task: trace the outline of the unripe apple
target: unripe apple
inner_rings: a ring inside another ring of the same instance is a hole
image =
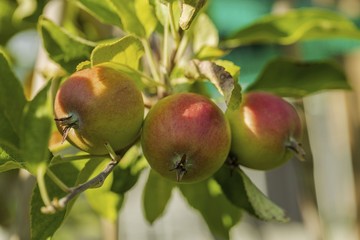
[[[139,137],[144,115],[144,108],[143,99],[140,91],[132,79],[123,73],[109,67],[103,66],[94,66],[94,67],[78,71],[71,75],[60,87],[56,95],[54,105],[54,111],[56,123],[59,130],[68,141],[80,149],[91,154],[98,155],[109,153],[104,145],[107,141],[116,152],[126,147]]]
[[[239,164],[251,168],[261,170],[268,170],[276,167],[284,163],[290,159],[297,150],[300,155],[302,150],[297,143],[301,140],[302,131],[301,120],[294,107],[280,97],[266,92],[252,92],[243,95],[243,100],[237,111],[228,111],[226,115],[230,123],[232,135],[231,154],[236,158]]]
[[[209,177],[220,168],[228,156],[231,140],[230,127],[222,111],[209,99],[198,94],[190,93],[179,93],[163,98],[152,107],[144,121],[141,140],[144,155],[152,168],[162,176],[173,181],[190,182],[200,181]]]

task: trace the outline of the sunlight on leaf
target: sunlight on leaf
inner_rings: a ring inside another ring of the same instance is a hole
[[[100,44],[93,51],[91,55],[91,59],[92,65],[95,65],[106,62],[111,62],[119,64],[123,64],[135,69],[138,69],[139,61],[144,53],[144,49],[142,44],[140,40],[134,36],[129,35],[113,42]]]
[[[151,5],[148,0],[136,0],[132,1],[124,0],[107,0],[112,3],[116,10],[122,22],[123,28],[124,31],[142,38],[148,38],[154,30],[157,24],[157,20],[155,16],[155,11]]]
[[[92,50],[96,44],[92,42],[88,41],[72,35],[64,30],[48,19],[41,17],[38,23],[39,32],[41,33],[43,44],[51,59],[57,63],[62,67],[68,72],[71,73],[75,71],[77,64],[81,62],[89,59]]]
[[[321,9],[303,8],[305,9],[296,9],[283,14],[275,15],[268,15],[261,18],[246,27],[241,29],[222,43],[222,47],[232,48],[244,45],[264,43],[266,44],[275,43],[286,45],[292,44],[298,41],[314,39],[330,39],[339,38],[356,39],[360,40],[360,33],[355,24],[348,19],[333,11]]]
[[[101,21],[101,22],[121,27],[121,21],[114,7],[109,1],[105,0],[106,1],[92,0],[77,0],[81,8],[82,8]]]
[[[190,30],[193,36],[193,41],[192,41],[194,53],[198,55],[199,51],[205,47],[210,47],[215,48],[218,46],[219,40],[218,32],[215,26],[212,22],[210,18],[205,14],[200,14],[197,19],[194,23]]]
[[[143,89],[147,87],[156,86],[163,86],[161,83],[157,82],[145,75],[139,71],[129,67],[129,66],[122,64],[117,64],[110,62],[105,62],[107,63],[102,63],[98,65],[100,66],[109,67],[118,71],[126,75],[133,80],[138,87],[139,89]]]
[[[52,103],[50,95],[50,90],[51,82],[49,81],[45,87],[38,93],[32,101],[27,104],[24,110],[23,118],[21,124],[20,146],[22,151],[23,159],[27,159],[26,164],[27,168],[32,174],[36,175],[37,167],[45,163],[49,160],[50,153],[48,149],[48,145],[51,134],[52,126],[53,122]]]

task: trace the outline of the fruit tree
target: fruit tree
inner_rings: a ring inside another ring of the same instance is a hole
[[[301,146],[307,133],[306,122],[302,115],[301,100],[312,93],[333,89],[351,89],[342,68],[333,61],[307,61],[294,54],[287,54],[267,60],[257,76],[250,81],[243,81],[240,72],[247,70],[237,60],[237,50],[243,47],[266,45],[286,46],[291,53],[296,43],[308,40],[340,38],[360,40],[360,32],[353,22],[334,11],[315,8],[296,9],[282,14],[269,14],[258,19],[226,36],[219,36],[219,31],[207,13],[208,0],[111,0],[103,1],[78,0],[66,2],[62,22],[56,22],[44,14],[48,1],[38,1],[31,12],[24,12],[8,0],[5,4],[20,20],[17,31],[35,26],[41,39],[41,46],[50,60],[56,67],[40,73],[45,81],[39,83],[33,75],[25,81],[16,71],[16,65],[5,47],[0,48],[0,172],[20,169],[30,174],[36,181],[30,203],[31,240],[50,239],[68,216],[79,197],[85,195],[94,211],[114,223],[127,192],[132,189],[141,175],[147,174],[147,181],[143,187],[143,210],[145,219],[151,224],[162,216],[173,189],[179,190],[190,205],[200,213],[215,239],[228,239],[230,229],[246,214],[265,221],[289,221],[285,211],[259,190],[246,173],[248,168],[264,171],[280,167],[293,158],[303,160],[311,155],[311,148]],[[0,44],[4,44],[15,33],[1,28]]]

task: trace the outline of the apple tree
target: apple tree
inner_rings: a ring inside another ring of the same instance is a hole
[[[219,32],[206,12],[207,0],[109,0],[103,1],[77,0],[70,3],[73,9],[87,15],[84,21],[76,25],[69,10],[67,24],[60,25],[41,14],[48,1],[39,1],[33,12],[28,13],[24,19],[36,26],[48,56],[57,66],[56,71],[43,73],[47,80],[38,92],[22,82],[15,73],[13,64],[5,49],[0,50],[0,172],[19,169],[29,172],[36,180],[30,204],[31,238],[39,240],[51,238],[67,217],[79,195],[83,193],[94,211],[111,221],[115,221],[128,191],[135,185],[141,174],[148,174],[143,191],[144,218],[151,224],[162,216],[173,189],[178,189],[191,207],[200,213],[215,239],[228,239],[230,229],[246,214],[265,221],[290,221],[284,210],[261,192],[243,170],[244,166],[264,171],[279,166],[293,157],[303,160],[310,150],[301,148],[301,137],[306,130],[304,122],[291,103],[316,92],[333,89],[351,89],[342,68],[333,61],[306,61],[286,56],[269,60],[252,84],[243,84],[240,65],[226,56],[239,47],[256,44],[290,45],[306,40],[339,38],[360,39],[360,31],[350,20],[333,11],[311,8],[293,10],[279,15],[270,14],[256,20],[225,38],[219,38]],[[111,30],[102,35],[94,32],[94,23]],[[14,33],[2,28],[7,39]]]

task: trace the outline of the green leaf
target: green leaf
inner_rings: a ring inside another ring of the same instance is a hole
[[[150,4],[151,0],[135,0],[135,9],[140,22],[141,22],[143,27],[146,34],[145,36],[148,37],[153,33],[158,23],[158,21],[155,14],[155,10],[152,4]]]
[[[239,77],[240,73],[240,67],[235,64],[234,63],[234,62],[227,60],[218,59],[213,61],[216,65],[222,66],[225,70],[226,71],[235,79],[237,79]]]
[[[135,147],[133,147],[124,155],[119,164],[107,178],[101,187],[90,189],[85,192],[85,195],[89,203],[93,210],[103,217],[113,222],[117,221],[119,211],[122,205],[125,193],[135,185],[141,172],[146,165],[144,159],[139,158],[139,150],[136,145]],[[84,168],[82,169],[77,181],[78,184],[85,182],[96,175],[105,168],[108,163],[109,165],[109,160],[93,159],[87,162]]]
[[[39,19],[38,28],[42,38],[43,44],[49,55],[51,59],[57,63],[62,67],[69,73],[74,72],[78,63],[82,62],[89,59],[91,51],[95,47],[95,43],[88,41],[72,35],[61,28],[54,23],[50,20],[43,17]]]
[[[0,172],[2,172],[7,171],[12,169],[23,168],[24,164],[21,160],[21,155],[20,151],[12,146],[10,146],[5,143],[0,143]]]
[[[312,93],[324,90],[337,89],[343,89],[347,90],[351,89],[347,81],[346,76],[341,68],[333,62],[325,61],[304,62],[288,59],[280,58],[269,62],[256,81],[247,87],[246,91],[254,91],[258,90],[267,91],[286,97],[302,97]]]
[[[157,24],[157,20],[155,16],[155,12],[152,5],[150,4],[148,0],[136,0],[132,1],[124,0],[108,0],[113,4],[122,22],[123,28],[126,32],[130,33],[142,38],[148,38],[154,30]]]
[[[145,217],[148,222],[152,224],[160,217],[164,214],[164,211],[171,196],[172,190],[174,188],[175,184],[168,181],[163,178],[156,173],[152,170],[151,170],[148,177],[146,184],[143,191],[143,208]]]
[[[165,22],[170,21],[170,15],[171,17],[173,26],[173,30],[176,31],[179,29],[179,20],[181,13],[181,5],[178,0],[150,0],[155,9],[155,13],[160,23],[164,26],[168,23]]]
[[[102,63],[98,65],[112,68],[126,75],[134,81],[138,87],[141,90],[147,87],[163,86],[161,83],[157,82],[143,74],[139,71],[129,67],[129,66],[121,64],[117,64],[110,62],[105,62],[107,63]]]
[[[265,44],[276,43],[285,45],[292,44],[298,41],[314,39],[330,39],[339,38],[360,39],[360,32],[355,25],[348,19],[335,12],[321,9],[316,9],[307,8],[290,11],[280,15],[268,15],[257,20],[248,26],[241,29],[221,44],[225,47],[234,48],[242,45],[263,43]]]
[[[208,79],[217,89],[221,95],[223,95],[226,104],[232,108],[236,108],[240,104],[241,98],[241,89],[231,74],[224,67],[219,64],[223,64],[225,66],[237,76],[240,68],[234,64],[227,61],[218,61],[218,65],[215,61],[206,61],[208,60],[200,61],[195,59],[191,61],[186,71],[186,76],[195,79]]]
[[[35,23],[36,23],[39,17],[42,13],[44,8],[48,1],[49,0],[23,0],[18,2],[19,4],[15,11],[13,15],[13,20],[19,22],[24,20],[28,22]]]
[[[26,103],[26,100],[24,94],[23,89],[19,81],[16,77],[11,69],[9,62],[4,52],[0,49],[0,109],[1,113],[0,119],[2,119],[1,124],[1,130],[5,130],[5,126],[9,127],[7,134],[14,135],[15,133],[19,133],[19,129],[22,116],[23,109]],[[7,123],[4,122],[7,120]]]
[[[229,52],[224,50],[217,47],[209,46],[204,46],[195,54],[195,58],[201,60],[206,60],[217,59],[222,57],[228,54]]]
[[[284,211],[264,195],[252,182],[246,175],[244,172],[239,169],[233,170],[230,173],[230,168],[224,166],[214,175],[215,179],[221,187],[222,191],[231,203],[240,208],[245,210],[249,213],[258,218],[265,221],[274,220],[282,222],[288,221],[288,219],[285,215]]]
[[[184,185],[186,184],[179,185],[179,188],[189,204],[189,205],[198,210],[206,222],[210,230],[216,239],[229,239],[229,232],[232,227],[240,220],[241,216],[241,211],[232,205],[226,198],[222,193],[219,185],[212,179],[200,182],[189,185]]]
[[[18,149],[20,144],[20,139],[19,137],[22,114],[26,102],[22,86],[12,71],[9,63],[4,52],[0,50],[0,126],[0,172],[23,167],[21,154]]]
[[[31,240],[45,240],[51,238],[58,228],[60,227],[64,220],[67,212],[70,208],[69,204],[66,210],[58,211],[54,214],[42,214],[41,209],[44,205],[40,194],[38,184],[33,191],[33,195],[31,201]],[[61,180],[68,186],[74,186],[77,176],[79,172],[71,163],[63,163],[52,167],[51,169],[57,176],[61,177]],[[52,198],[60,198],[67,195],[53,183],[52,180],[45,176],[45,181],[49,196]]]
[[[179,21],[179,24],[182,29],[185,30],[189,29],[190,26],[193,21],[199,12],[206,3],[206,0],[183,0],[181,4],[181,13]]]
[[[0,111],[0,146],[1,144],[2,143],[6,143],[11,145],[15,147],[19,147],[19,137],[17,133],[14,130],[11,124],[11,123],[5,115],[1,108]]]
[[[92,209],[100,215],[110,221],[115,222],[117,219],[119,210],[123,201],[123,196],[110,191],[113,181],[114,177],[111,172],[106,179],[101,187],[90,189],[85,192],[85,195]],[[102,161],[99,159],[93,159],[88,162],[85,167],[82,171],[81,177],[88,176],[88,179],[92,178],[105,168],[109,161]],[[84,180],[84,178],[81,179]]]
[[[21,124],[20,146],[22,151],[23,159],[26,159],[26,167],[32,174],[36,175],[37,167],[48,161],[50,153],[48,149],[48,145],[51,134],[52,126],[53,122],[52,105],[50,94],[50,90],[51,82],[49,81],[45,87],[34,97],[34,99],[25,106],[24,112]]]
[[[141,153],[138,146],[134,146],[127,151],[127,152],[122,158],[117,168],[115,168],[113,172],[114,176],[114,180],[110,190],[118,194],[123,195],[133,187],[136,183],[142,171],[148,166],[147,162]]]
[[[87,60],[85,61],[84,61],[80,63],[76,66],[76,71],[79,71],[84,69],[92,67],[91,66],[91,61]]]
[[[200,14],[199,16],[191,28],[191,32],[193,36],[193,43],[192,41],[194,53],[197,54],[204,48],[207,47],[211,47],[215,48],[218,46],[219,42],[219,37],[218,32],[215,26],[212,22],[210,18],[205,14]]]
[[[142,44],[140,40],[134,36],[129,35],[110,43],[99,44],[93,51],[91,55],[91,59],[92,65],[95,65],[106,62],[111,62],[119,64],[123,64],[135,69],[138,69],[139,61],[144,53],[144,49]]]
[[[88,12],[99,20],[104,23],[121,27],[121,21],[117,13],[115,8],[111,3],[110,1],[104,0],[106,1],[90,0],[77,0],[81,8]]]

